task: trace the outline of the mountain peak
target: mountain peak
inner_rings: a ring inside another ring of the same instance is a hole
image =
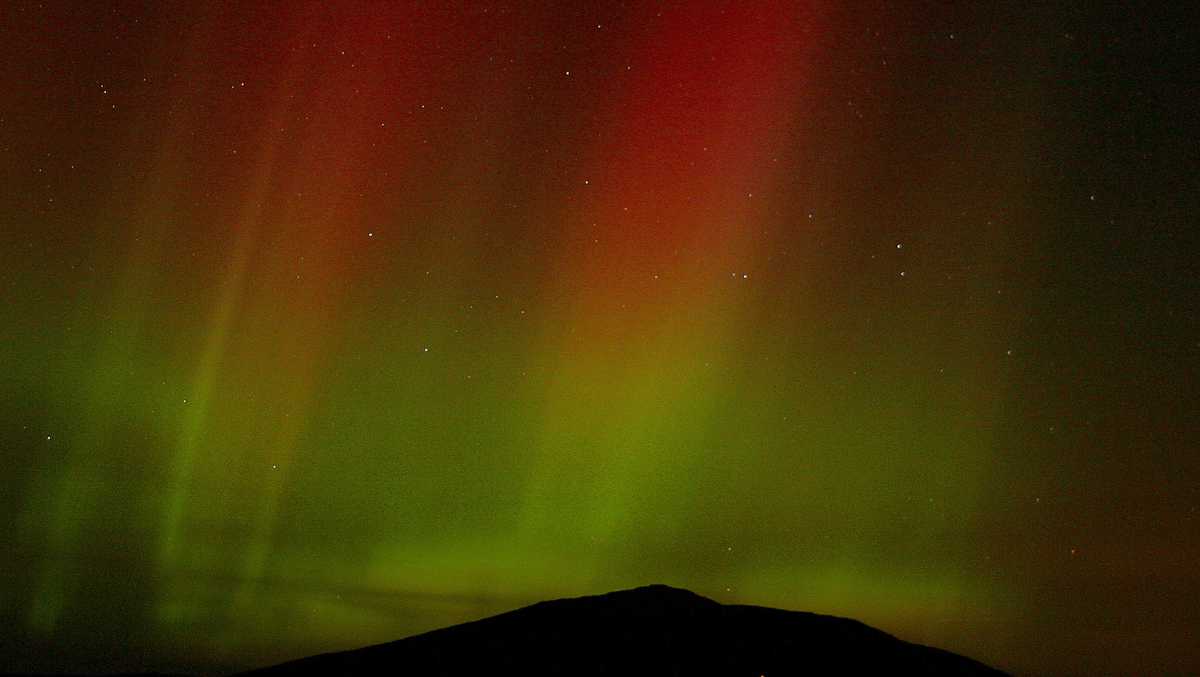
[[[304,677],[328,674],[373,676],[399,673],[461,675],[492,673],[536,675],[687,674],[704,676],[849,673],[862,674],[1000,675],[1004,674],[971,660],[942,650],[904,642],[881,631],[849,619],[761,607],[722,604],[684,589],[654,584],[604,594],[546,601],[488,618],[372,647],[303,659],[251,673],[259,677]]]
[[[654,600],[667,601],[678,604],[703,604],[708,605],[717,604],[717,602],[686,589],[673,587],[665,584],[657,583],[637,587],[609,592],[593,597],[607,599],[634,598],[644,600]]]
[[[607,594],[633,594],[659,596],[664,596],[697,598],[706,599],[687,589],[673,587],[662,583],[654,583],[633,588],[615,591]]]

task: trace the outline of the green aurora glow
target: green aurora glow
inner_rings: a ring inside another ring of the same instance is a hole
[[[662,581],[718,599],[852,616],[910,640],[942,646],[1015,671],[1184,670],[1197,590],[1197,288],[1194,251],[1198,157],[1185,126],[1162,111],[1196,108],[1178,82],[1192,44],[1182,33],[1112,42],[1130,30],[1124,20],[1059,9],[1023,14],[942,6],[715,3],[574,9],[285,3],[50,3],[0,9],[0,179],[0,441],[4,455],[3,663],[18,669],[228,669],[382,641],[542,600]]]

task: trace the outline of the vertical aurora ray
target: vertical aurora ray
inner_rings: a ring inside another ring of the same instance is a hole
[[[174,219],[173,206],[181,200],[180,187],[186,168],[170,151],[170,132],[157,147],[149,173],[150,183],[128,203],[117,199],[105,205],[102,228],[130,232],[121,265],[118,270],[111,294],[99,294],[91,301],[103,308],[98,344],[90,359],[90,377],[79,380],[83,405],[74,435],[60,442],[67,448],[62,472],[34,485],[30,502],[19,522],[26,528],[43,532],[26,537],[42,541],[48,555],[37,576],[35,601],[30,610],[30,625],[38,634],[53,635],[67,600],[87,584],[75,562],[83,557],[81,549],[92,537],[88,523],[105,510],[102,500],[121,476],[121,470],[108,456],[127,440],[128,429],[144,424],[129,393],[145,387],[151,376],[138,361],[138,347],[146,345],[152,310],[144,299],[144,290],[160,284],[165,273],[163,262],[166,234],[161,225]],[[74,322],[87,326],[96,309],[81,305]]]
[[[143,6],[14,1],[0,9],[0,443],[5,472],[0,514],[13,537],[0,545],[10,577],[0,584],[1,662],[17,671],[221,671],[418,632],[551,597],[661,581],[729,601],[836,612],[1023,672],[1064,672],[1062,655],[1006,660],[1050,635],[1091,667],[1122,666],[1185,643],[1197,616],[1173,601],[1195,598],[1195,425],[1194,267],[1186,255],[1196,206],[1178,169],[1196,166],[1184,130],[1192,104],[1179,32],[1109,31],[1074,10],[945,4],[718,2],[644,5],[240,2],[210,1]],[[1147,630],[1127,636],[1097,620],[1128,613]],[[1165,591],[1147,602],[1147,579]]]
[[[790,123],[783,114],[804,84],[804,30],[820,30],[816,16],[795,16],[784,7],[694,7],[678,12],[669,24],[646,12],[647,34],[613,61],[628,64],[613,79],[610,109],[588,133],[597,139],[573,180],[580,197],[565,217],[564,255],[554,272],[553,304],[567,308],[564,321],[550,325],[543,353],[555,358],[540,418],[547,423],[527,492],[523,530],[553,532],[555,540],[579,538],[584,552],[595,549],[597,557],[624,536],[624,524],[651,524],[653,513],[678,507],[653,503],[653,487],[663,476],[684,474],[706,462],[705,422],[720,415],[712,396],[728,364],[744,296],[738,288],[755,267],[754,242],[764,220],[766,174]]]

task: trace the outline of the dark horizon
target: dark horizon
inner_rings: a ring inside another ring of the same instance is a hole
[[[0,571],[0,666],[75,672],[97,661],[139,670],[235,669],[410,635],[534,603],[663,581],[719,601],[840,615],[1022,675],[1200,674],[1200,256],[1200,5],[1101,6],[1096,3],[738,1],[554,3],[14,0],[0,5]]]
[[[1004,677],[1003,673],[971,659],[936,648],[912,644],[851,619],[747,605],[724,605],[686,590],[657,584],[592,596],[546,601],[496,616],[377,646],[305,658],[245,673],[239,677],[302,677],[336,674],[383,675],[402,670],[423,674],[477,675],[490,672],[529,675],[711,675],[725,677],[806,674],[908,674]]]
[[[737,676],[801,674],[907,674],[1003,677],[1005,673],[953,652],[908,642],[849,618],[749,605],[724,605],[695,593],[660,583],[590,596],[547,600],[480,619],[382,643],[308,656],[294,656],[285,661],[238,670],[192,672],[189,677],[299,677],[352,674],[366,676],[402,673],[469,675],[485,673],[536,675],[604,675],[671,674]],[[152,676],[160,673],[120,673],[100,670],[94,674]],[[0,677],[33,677],[2,672]]]

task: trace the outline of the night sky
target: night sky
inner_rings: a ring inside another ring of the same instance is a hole
[[[851,616],[909,640],[940,646],[1022,674],[1200,673],[1200,18],[1194,10],[976,2],[402,3],[231,2],[5,2],[0,5],[0,669],[222,671],[397,638],[546,599],[664,582],[720,600]]]

